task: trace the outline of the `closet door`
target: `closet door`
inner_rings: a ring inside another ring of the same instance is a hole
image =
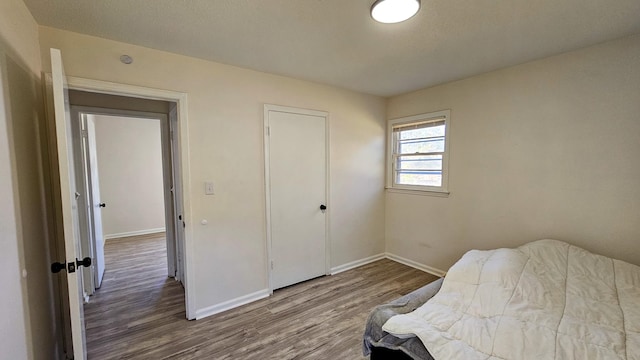
[[[271,243],[271,273],[272,289],[276,289],[327,274],[327,235],[326,230],[327,202],[327,138],[326,133],[327,113],[298,109],[268,106],[266,113],[267,139],[268,193],[268,219]]]

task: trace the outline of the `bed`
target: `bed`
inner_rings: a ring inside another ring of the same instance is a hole
[[[413,292],[389,304],[378,306],[369,316],[364,335],[363,352],[373,359],[640,359],[640,267],[621,261],[590,253],[585,250],[557,240],[539,240],[514,249],[500,249],[485,251],[472,250],[464,255],[448,272],[446,277]]]

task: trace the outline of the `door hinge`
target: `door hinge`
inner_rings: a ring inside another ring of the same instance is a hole
[[[274,262],[272,259],[271,264],[271,268],[273,271],[274,267]]]
[[[267,136],[270,136],[270,128],[268,125],[266,128],[266,132]]]
[[[88,137],[88,131],[86,130],[81,130],[81,136],[84,138]]]

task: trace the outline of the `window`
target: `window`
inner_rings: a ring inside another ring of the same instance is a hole
[[[447,193],[448,169],[448,138],[450,114],[449,110],[436,112],[391,120],[388,129],[388,143],[389,149],[388,154],[387,187],[393,189],[416,190],[440,192]]]

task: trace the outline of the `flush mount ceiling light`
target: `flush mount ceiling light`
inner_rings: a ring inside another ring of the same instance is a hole
[[[376,0],[371,7],[371,14],[372,18],[381,23],[396,23],[404,21],[410,18],[416,14],[420,8],[420,0]]]

